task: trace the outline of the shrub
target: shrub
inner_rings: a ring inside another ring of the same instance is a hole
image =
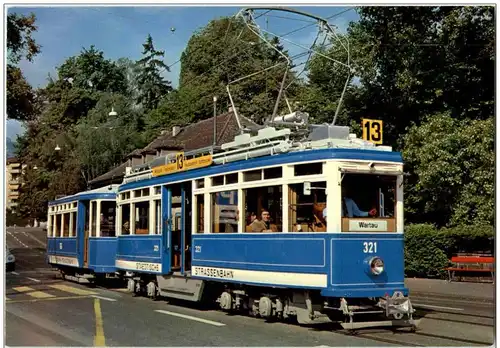
[[[450,258],[460,252],[466,253],[483,252],[492,252],[493,248],[493,242],[494,230],[492,226],[484,225],[459,226],[451,228],[445,228],[438,230],[434,226],[427,224],[406,225],[405,234],[405,274],[409,277],[437,277],[444,278],[447,273],[444,269],[448,267]]]

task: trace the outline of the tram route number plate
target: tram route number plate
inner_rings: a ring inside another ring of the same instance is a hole
[[[136,262],[136,268],[137,270],[148,271],[160,272],[160,264],[154,263],[148,263]]]
[[[222,278],[233,279],[234,277],[234,272],[235,271],[216,268],[207,267],[193,266],[192,271],[194,276],[210,277],[217,278]]]

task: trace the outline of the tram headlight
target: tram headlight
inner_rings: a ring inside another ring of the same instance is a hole
[[[375,275],[380,275],[384,270],[385,269],[383,260],[379,257],[374,257],[369,261],[370,269],[371,273]]]

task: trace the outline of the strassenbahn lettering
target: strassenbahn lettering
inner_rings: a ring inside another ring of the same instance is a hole
[[[136,265],[136,269],[138,270],[147,271],[151,271],[160,272],[160,266],[159,264],[151,263],[145,263],[137,262]]]
[[[194,275],[197,276],[204,276],[209,277],[220,278],[233,279],[234,277],[234,272],[232,271],[220,269],[204,267],[194,267]]]

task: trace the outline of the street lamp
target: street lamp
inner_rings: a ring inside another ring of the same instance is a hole
[[[54,150],[56,151],[60,151],[61,149],[57,143],[56,146]]]
[[[117,116],[117,112],[113,110],[115,109],[112,107],[112,111],[108,113],[110,114],[107,115],[112,116]]]

